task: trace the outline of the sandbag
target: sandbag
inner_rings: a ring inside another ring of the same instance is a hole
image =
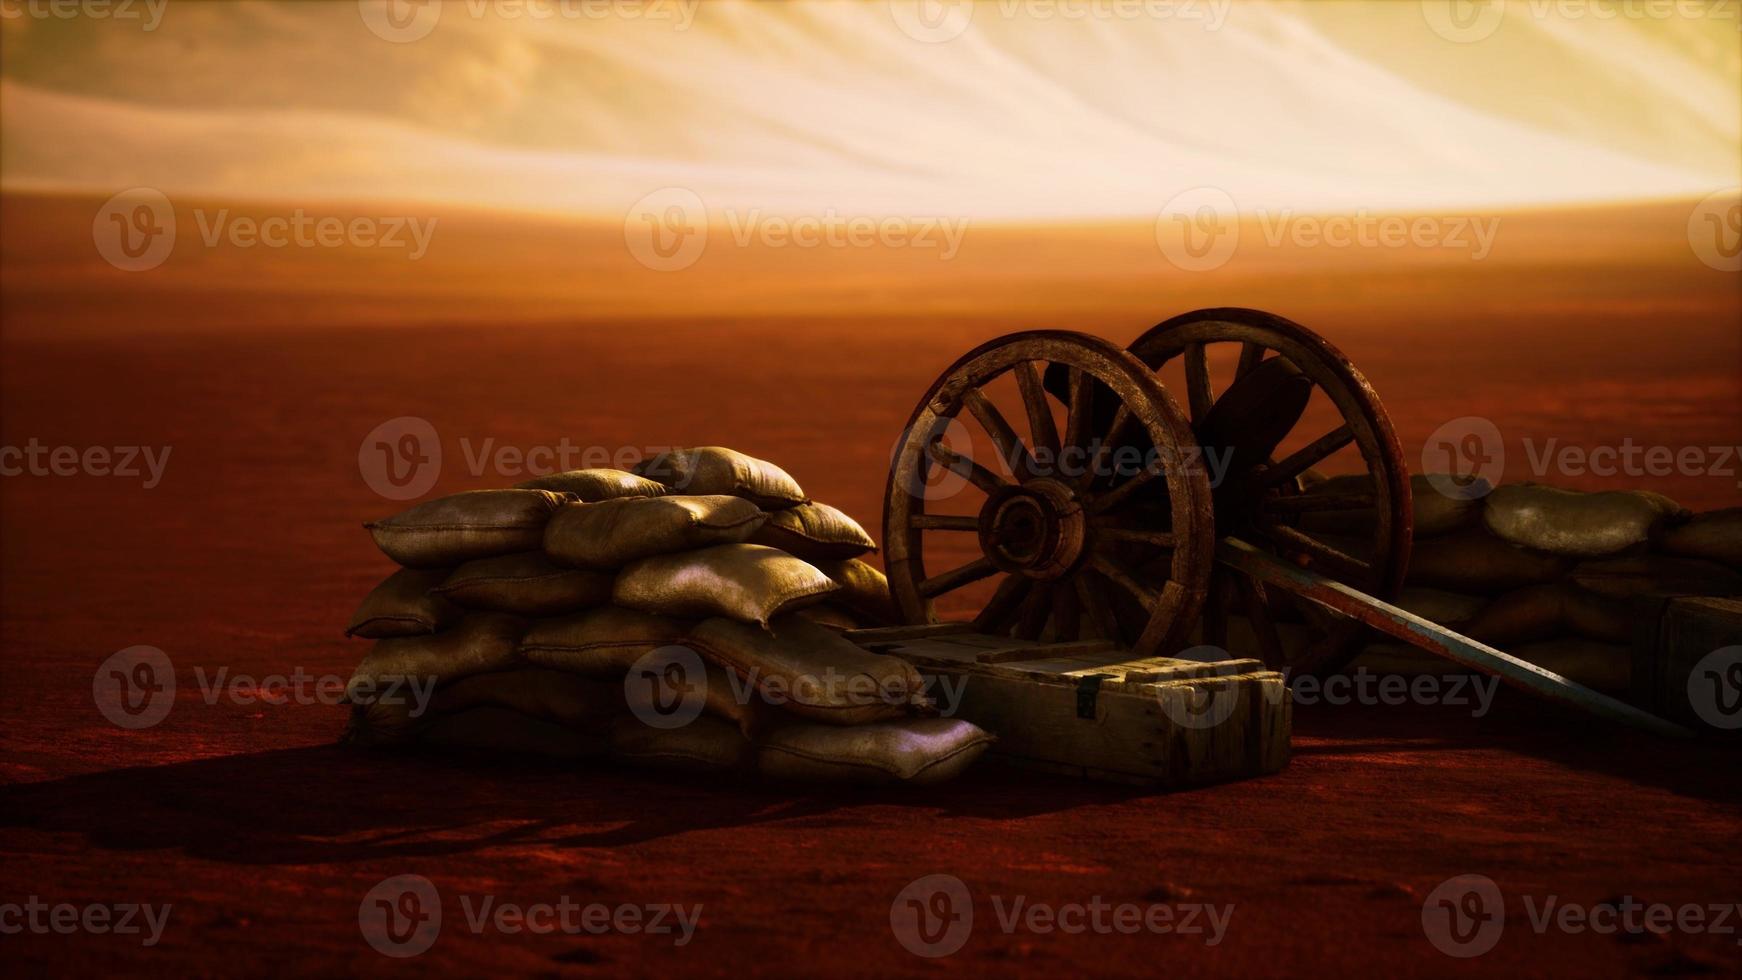
[[[852,559],[877,549],[875,542],[859,524],[843,512],[829,505],[812,502],[770,513],[767,520],[748,541],[774,547],[807,561]]]
[[[1406,587],[1400,591],[1393,604],[1415,615],[1441,625],[1454,626],[1473,618],[1488,602],[1488,598],[1423,587]]]
[[[1632,640],[1633,624],[1620,604],[1566,582],[1517,589],[1497,597],[1461,628],[1459,632],[1486,643],[1504,648],[1513,644],[1557,638],[1569,634],[1602,641],[1625,644]]]
[[[590,503],[578,503],[562,508],[549,523],[542,540],[544,552],[561,565],[606,570],[617,569],[644,557],[745,541],[762,525],[766,517],[752,502],[728,495],[694,496],[669,496],[646,498],[626,498]]]
[[[462,618],[454,627],[436,635],[377,640],[347,683],[346,697],[357,704],[372,700],[376,692],[405,678],[419,683],[451,681],[474,674],[506,669],[516,664],[515,649],[525,625],[522,619],[494,613],[472,613]]]
[[[728,544],[692,551],[644,558],[622,569],[613,588],[614,604],[658,615],[701,618],[720,615],[743,622],[766,625],[775,615],[821,599],[841,587],[813,566],[778,550],[760,545]]]
[[[1467,499],[1453,498],[1439,491],[1433,478],[1419,475],[1411,477],[1413,536],[1418,539],[1448,533],[1474,522],[1482,507],[1480,495],[1488,492],[1485,483]],[[1344,511],[1307,511],[1300,516],[1300,527],[1308,532],[1358,535],[1371,535],[1375,522],[1374,511],[1370,508]],[[1353,474],[1325,478],[1305,487],[1306,494],[1327,494],[1373,492],[1373,477],[1368,474]]]
[[[593,678],[620,682],[631,665],[642,656],[659,648],[679,643],[694,623],[644,613],[615,606],[604,606],[581,614],[536,621],[528,628],[520,642],[519,655],[528,662]]]
[[[516,484],[516,488],[545,490],[572,494],[584,503],[629,497],[649,497],[662,495],[667,491],[664,485],[623,470],[604,468],[590,468],[562,472],[533,478]]]
[[[1696,515],[1686,523],[1666,529],[1659,544],[1660,550],[1667,554],[1684,557],[1719,562],[1735,568],[1742,568],[1742,508],[1730,508]]]
[[[1643,491],[1610,491],[1584,493],[1535,484],[1499,486],[1484,500],[1483,522],[1494,534],[1510,543],[1550,553],[1576,557],[1608,556],[1645,548],[1665,519],[1682,513],[1678,505],[1662,495]]]
[[[1472,594],[1494,594],[1530,585],[1547,583],[1559,579],[1571,568],[1573,561],[1565,557],[1534,552],[1513,546],[1479,528],[1471,527],[1450,534],[1414,542],[1407,570],[1406,585],[1437,588]]]
[[[558,670],[530,667],[475,675],[437,686],[430,710],[437,715],[451,714],[485,706],[494,706],[582,731],[602,734],[608,730],[612,719],[624,712],[623,693],[620,683],[590,679]]]
[[[1608,693],[1625,693],[1630,687],[1632,671],[1632,651],[1628,646],[1578,638],[1559,638],[1540,642],[1519,645],[1506,651],[1513,655],[1584,686]]]
[[[635,473],[657,481],[677,493],[697,495],[727,494],[745,498],[766,509],[779,509],[804,503],[807,498],[797,482],[781,468],[771,463],[722,447],[698,447],[670,451],[640,464],[634,469]]]
[[[458,619],[460,611],[446,599],[430,591],[446,580],[447,570],[400,569],[372,589],[356,610],[345,632],[347,636],[380,639],[430,634],[445,628]]]
[[[1583,562],[1571,569],[1570,578],[1584,589],[1614,599],[1622,599],[1637,596],[1661,597],[1682,596],[1723,596],[1742,595],[1742,573],[1715,562],[1654,554]]]
[[[1380,642],[1365,645],[1346,670],[1351,673],[1363,671],[1369,674],[1394,675],[1413,678],[1419,676],[1444,677],[1476,673],[1450,660],[1434,656],[1407,644],[1396,642]]]
[[[757,754],[759,770],[771,778],[810,781],[831,781],[870,784],[906,783],[916,785],[932,785],[952,780],[982,755],[996,739],[991,734],[962,719],[928,718],[844,728],[827,725],[791,725],[772,732],[759,743]]]
[[[752,761],[752,743],[737,727],[722,720],[704,715],[681,727],[665,729],[648,726],[632,715],[617,718],[611,729],[609,738],[611,757],[617,761],[680,771],[725,771],[749,767]]]
[[[533,617],[571,613],[603,604],[609,600],[613,579],[608,573],[560,566],[538,551],[469,561],[451,573],[434,591],[437,595],[467,607]]]
[[[420,742],[452,749],[465,749],[518,757],[537,757],[572,760],[604,757],[609,751],[608,739],[604,735],[580,731],[504,708],[485,706],[433,718],[417,735]]]
[[[829,601],[840,604],[866,620],[873,626],[890,626],[903,624],[903,618],[891,595],[887,579],[882,571],[861,560],[849,559],[840,561],[820,560],[812,564],[840,586],[839,591],[831,595]]]
[[[468,491],[428,501],[387,519],[365,524],[381,551],[405,567],[426,568],[457,565],[474,559],[539,549],[546,524],[558,507],[574,498],[545,490],[510,489]]]
[[[895,718],[926,707],[923,680],[915,668],[898,658],[869,653],[830,630],[796,616],[785,616],[764,630],[725,618],[708,619],[694,628],[682,642],[706,659],[729,670],[760,693],[763,701],[803,718],[841,725],[854,725]]]
[[[805,606],[795,611],[794,615],[830,629],[841,632],[859,629],[872,625],[850,609],[835,603],[825,602]]]

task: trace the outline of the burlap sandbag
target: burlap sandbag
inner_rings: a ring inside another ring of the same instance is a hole
[[[1470,500],[1451,497],[1440,492],[1434,480],[1426,476],[1413,476],[1411,482],[1413,537],[1422,538],[1448,533],[1474,522],[1482,507],[1479,495],[1486,492],[1486,484],[1476,489]],[[1307,511],[1300,516],[1300,527],[1308,532],[1356,535],[1371,534],[1375,521],[1373,508],[1340,511]],[[1352,474],[1325,478],[1306,487],[1307,494],[1329,494],[1373,492],[1373,477],[1367,474]]]
[[[613,580],[609,573],[558,566],[540,551],[470,561],[452,572],[434,591],[439,595],[463,606],[530,617],[567,614],[597,606],[609,601]]]
[[[1495,594],[1529,585],[1546,583],[1559,579],[1571,568],[1573,561],[1564,557],[1534,552],[1513,546],[1478,527],[1472,527],[1414,543],[1407,570],[1406,584],[1444,589],[1469,594]]]
[[[1622,599],[1638,596],[1664,597],[1679,596],[1725,596],[1742,595],[1742,573],[1715,562],[1652,554],[1582,562],[1571,569],[1570,578],[1582,588],[1613,599]]]
[[[364,524],[382,551],[402,566],[420,568],[451,566],[475,559],[539,549],[546,524],[557,508],[574,498],[545,490],[507,489],[468,491],[424,502],[388,519]]]
[[[430,709],[437,715],[451,714],[485,706],[504,708],[531,717],[598,734],[608,731],[612,719],[624,712],[623,693],[620,683],[590,679],[563,671],[533,667],[474,675],[437,687]]]
[[[1347,668],[1347,672],[1411,677],[1422,676],[1440,677],[1474,673],[1468,669],[1448,660],[1431,655],[1412,646],[1396,642],[1381,642],[1365,645]]]
[[[774,621],[768,631],[724,618],[707,619],[690,632],[683,642],[706,659],[729,670],[761,695],[762,701],[802,718],[840,725],[856,725],[900,717],[926,706],[922,677],[911,665],[897,658],[869,653],[831,630],[793,615]]]
[[[445,628],[458,619],[461,611],[440,595],[430,592],[446,579],[448,572],[442,569],[400,569],[372,589],[356,610],[346,631],[347,636],[380,639],[430,634]]]
[[[626,471],[606,468],[590,468],[562,472],[538,477],[516,484],[516,488],[535,489],[574,494],[580,501],[589,502],[630,497],[649,497],[662,495],[667,491],[664,485]]]
[[[1485,597],[1468,595],[1437,589],[1418,587],[1407,587],[1402,589],[1393,604],[1413,614],[1438,624],[1449,626],[1456,626],[1474,617],[1490,601]]]
[[[1460,628],[1460,632],[1488,644],[1506,648],[1511,645],[1572,635],[1614,643],[1627,643],[1632,639],[1633,624],[1620,604],[1566,582],[1522,588],[1500,595]]]
[[[1742,508],[1732,508],[1695,515],[1687,523],[1666,529],[1660,542],[1660,549],[1668,554],[1723,563],[1734,568],[1742,568]]]
[[[418,732],[418,741],[448,749],[476,750],[496,755],[573,760],[605,757],[610,751],[606,735],[581,731],[501,707],[483,706],[460,712],[435,717]]]
[[[698,495],[727,494],[746,498],[767,509],[779,509],[804,503],[807,498],[798,483],[781,468],[771,463],[722,447],[699,447],[671,451],[637,465],[635,472],[661,483],[676,493]]]
[[[832,602],[823,602],[799,608],[792,614],[814,623],[839,632],[859,629],[874,625],[861,617],[850,609]]]
[[[1644,549],[1666,519],[1682,514],[1681,508],[1663,495],[1642,491],[1610,491],[1584,493],[1535,484],[1500,486],[1484,500],[1483,522],[1496,536],[1519,546],[1566,556],[1594,558]]]
[[[580,614],[537,621],[527,629],[520,643],[520,656],[528,662],[598,679],[620,682],[632,663],[654,650],[679,643],[695,623],[640,612],[615,606],[604,606]]]
[[[775,616],[820,599],[841,587],[813,566],[776,549],[751,544],[729,544],[676,554],[651,556],[630,564],[618,575],[613,592],[614,604],[658,615],[701,618],[721,615],[742,622],[766,625]]]
[[[840,590],[829,597],[829,603],[843,606],[868,621],[867,626],[889,626],[902,624],[903,619],[891,595],[887,579],[882,571],[861,560],[849,559],[840,561],[820,560],[812,564],[840,586]]]
[[[1628,646],[1578,638],[1559,638],[1514,646],[1506,652],[1587,687],[1610,693],[1624,693],[1629,689],[1632,672],[1632,651]]]
[[[807,561],[838,560],[852,559],[876,549],[875,542],[859,524],[843,512],[829,505],[812,502],[770,513],[767,520],[748,541],[774,547]]]
[[[612,726],[609,736],[611,755],[614,760],[639,766],[695,772],[736,770],[749,767],[753,758],[753,744],[736,726],[705,714],[682,726],[668,729],[651,727],[632,715],[618,717]]]
[[[375,692],[404,679],[438,684],[481,673],[507,669],[518,662],[514,652],[526,623],[519,618],[493,613],[472,613],[462,618],[453,628],[438,634],[380,640],[376,642],[354,672],[346,688],[347,698],[358,704],[372,699]]]
[[[553,560],[564,565],[605,570],[620,568],[643,557],[746,541],[767,519],[752,502],[728,495],[689,496],[673,495],[653,498],[627,498],[566,506],[551,520],[543,538],[543,549]]]
[[[827,725],[788,725],[769,734],[758,745],[757,757],[760,771],[771,778],[812,782],[848,782],[874,785],[896,783],[932,785],[952,780],[980,757],[996,739],[967,720],[931,717],[845,728]]]

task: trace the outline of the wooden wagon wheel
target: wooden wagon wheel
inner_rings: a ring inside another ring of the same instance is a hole
[[[978,633],[1055,640],[1114,639],[1143,656],[1177,647],[1194,623],[1205,596],[1214,546],[1209,480],[1201,469],[1173,464],[1196,453],[1187,419],[1151,370],[1126,350],[1099,338],[1061,330],[1013,334],[980,346],[956,362],[923,397],[894,451],[884,517],[885,562],[892,594],[909,623],[935,622],[934,601],[967,585],[1003,576],[973,619]],[[1005,466],[992,468],[946,446],[943,436],[966,410]],[[926,543],[940,535],[974,535],[981,557],[953,567],[928,567]],[[1007,374],[1013,374],[1026,415],[1026,443],[988,396],[987,385]],[[950,498],[950,506],[978,505],[977,516],[927,512],[928,502],[940,504],[930,478],[955,473],[967,498]],[[1114,448],[1143,438],[1156,449],[1141,460],[1115,458]],[[1041,381],[1050,372],[1062,380],[1062,426]],[[1113,613],[1113,598],[1142,610],[1141,621],[1122,620]]]
[[[1340,351],[1317,334],[1284,318],[1247,308],[1203,309],[1165,321],[1138,338],[1129,349],[1148,366],[1158,370],[1174,358],[1182,357],[1190,419],[1201,446],[1230,454],[1214,490],[1217,535],[1235,537],[1381,599],[1392,599],[1402,584],[1411,544],[1412,506],[1409,476],[1399,442],[1372,386]],[[1356,620],[1336,615],[1218,565],[1212,577],[1204,620],[1204,643],[1224,646],[1230,606],[1244,613],[1267,665],[1303,673],[1322,673],[1342,668],[1353,657],[1363,626]],[[1299,423],[1314,389],[1327,396],[1342,422],[1279,460],[1272,455]],[[1339,480],[1336,492],[1302,493],[1301,475],[1352,443],[1358,448],[1364,471]],[[1371,528],[1354,539],[1336,541],[1301,528],[1303,515],[1333,511],[1371,511]],[[1239,345],[1236,365],[1220,394],[1211,375],[1209,349],[1216,344]],[[1308,638],[1290,654],[1278,633],[1278,621],[1289,616],[1306,621]]]

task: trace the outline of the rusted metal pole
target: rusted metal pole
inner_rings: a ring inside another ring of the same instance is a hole
[[[1217,560],[1253,578],[1278,587],[1342,613],[1430,653],[1501,679],[1505,683],[1592,714],[1664,736],[1692,737],[1689,730],[1431,622],[1350,587],[1284,561],[1235,538],[1223,538],[1217,546]]]

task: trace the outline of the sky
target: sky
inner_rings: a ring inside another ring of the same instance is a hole
[[[108,194],[137,185],[209,199],[411,201],[611,217],[661,186],[691,189],[710,205],[788,214],[952,214],[984,219],[1091,219],[1149,215],[1178,194],[1208,187],[1224,192],[1243,210],[1352,211],[1602,203],[1704,196],[1742,183],[1742,29],[1736,3],[1652,5],[1644,0],[1310,3],[1203,0],[1035,0],[751,3],[681,0],[454,0],[450,2],[132,3],[127,15],[61,17],[27,0],[3,0],[0,27],[0,189]]]

